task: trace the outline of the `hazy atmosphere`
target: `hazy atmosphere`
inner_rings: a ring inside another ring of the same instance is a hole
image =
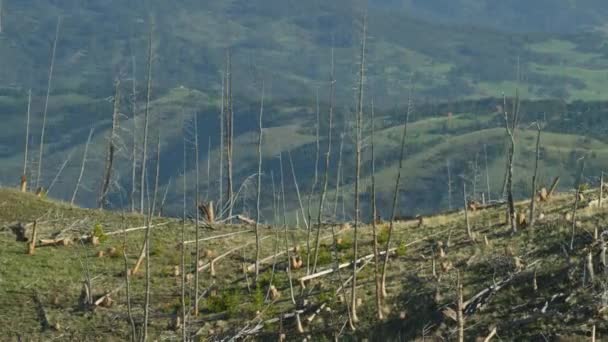
[[[126,340],[239,341],[243,340],[518,341],[602,340],[608,333],[608,282],[604,172],[608,167],[608,2],[596,0],[338,0],[96,1],[0,0],[0,330],[7,340]]]

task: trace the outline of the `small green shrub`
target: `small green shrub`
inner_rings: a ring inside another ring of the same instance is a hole
[[[377,240],[380,245],[384,245],[388,241],[389,231],[389,227],[385,225],[382,225],[378,230],[377,236]]]
[[[397,256],[403,256],[405,255],[407,250],[406,243],[403,241],[401,241],[398,246],[396,252]]]
[[[239,312],[239,305],[243,302],[241,297],[242,297],[238,290],[226,290],[221,293],[221,295],[209,297],[207,300],[207,309],[213,313],[217,313],[226,312],[229,317],[235,317]]]
[[[92,235],[93,236],[98,238],[100,243],[102,243],[106,241],[107,239],[107,237],[104,232],[103,227],[100,223],[96,223],[93,228]]]
[[[332,262],[332,258],[331,251],[326,247],[320,247],[317,262],[320,265],[326,265],[331,263]]]

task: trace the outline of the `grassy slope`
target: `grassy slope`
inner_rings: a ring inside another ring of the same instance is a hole
[[[538,207],[546,216],[533,231],[525,229],[514,236],[508,233],[509,227],[503,224],[504,210],[489,210],[470,214],[473,230],[481,242],[486,236],[490,245],[467,242],[462,212],[428,217],[422,228],[406,223],[397,224],[393,244],[399,250],[389,267],[389,297],[387,301],[388,321],[379,325],[373,318],[373,295],[372,266],[363,267],[358,277],[359,295],[363,297],[359,335],[373,333],[376,338],[396,338],[397,332],[408,339],[419,337],[423,327],[432,324],[430,332],[453,337],[454,322],[440,319],[439,310],[454,303],[455,271],[443,272],[438,262],[437,268],[442,280],[438,283],[431,275],[431,249],[436,241],[450,241],[446,257],[462,274],[466,300],[482,289],[509,276],[513,270],[511,252],[525,263],[537,265],[517,275],[514,281],[495,295],[484,309],[468,318],[466,336],[482,336],[495,324],[502,339],[537,339],[543,334],[548,337],[584,336],[590,325],[603,317],[598,313],[597,284],[581,284],[583,259],[586,248],[592,248],[594,254],[599,251],[591,238],[594,227],[601,226],[606,220],[605,212],[587,209],[579,212],[574,249],[568,260],[563,257],[560,246],[569,243],[571,225],[562,218],[572,208],[572,195],[563,195]],[[39,248],[33,256],[25,255],[25,244],[15,242],[12,234],[4,230],[0,235],[3,246],[0,255],[0,321],[9,337],[19,334],[26,338],[70,337],[103,340],[128,338],[125,316],[125,294],[123,289],[114,296],[115,304],[110,308],[100,308],[93,313],[81,311],[76,306],[83,279],[83,264],[93,276],[94,295],[100,295],[122,283],[123,262],[121,257],[95,258],[96,251],[114,247],[122,251],[123,235],[114,235],[97,247],[78,245],[62,248]],[[203,300],[201,319],[191,327],[205,338],[233,333],[254,317],[257,310],[264,309],[262,318],[269,319],[293,310],[289,296],[284,257],[277,258],[277,272],[272,283],[281,291],[281,298],[268,306],[262,302],[267,287],[249,293],[241,270],[243,263],[250,263],[255,251],[250,246],[242,253],[234,253],[216,265],[217,277],[213,278],[204,271],[201,284],[203,289],[217,288],[217,292]],[[90,232],[93,225],[100,224],[106,232],[116,231],[125,226],[141,226],[141,218],[128,215],[124,219],[118,214],[74,208],[3,188],[0,192],[0,227],[15,221],[27,222],[40,218],[40,238],[69,227],[74,235]],[[168,327],[179,305],[179,282],[171,275],[173,267],[179,264],[179,251],[175,248],[181,225],[177,220],[157,219],[155,223],[168,222],[166,226],[152,230],[152,298],[151,333],[154,338],[177,336]],[[340,327],[346,318],[343,305],[333,293],[341,282],[333,275],[309,283],[312,291],[308,300],[314,305],[327,302],[333,313],[324,312],[312,323],[305,323],[306,331],[319,337]],[[37,290],[52,322],[60,322],[61,331],[41,331],[32,298]],[[247,234],[203,244],[203,248],[212,250],[218,254],[251,241],[251,236]],[[141,321],[144,279],[140,275],[132,278],[133,302],[136,321]],[[134,263],[143,235],[141,231],[128,234],[126,245],[130,265]],[[273,230],[263,228],[262,256],[270,255],[276,248]],[[346,261],[351,254],[351,230],[342,231],[340,259]],[[371,253],[370,229],[367,225],[361,232],[360,255]],[[289,230],[289,246],[305,246],[304,232]],[[246,227],[217,226],[214,231],[203,231],[204,237],[241,230]],[[279,325],[265,325],[259,337],[276,337]],[[327,247],[323,247],[320,262],[323,269],[332,261]],[[538,310],[555,294],[561,294],[543,315]],[[271,265],[263,265],[262,284],[268,285]],[[533,271],[537,273],[538,291],[531,291]],[[294,331],[293,321],[285,320],[283,331]],[[193,238],[193,228],[190,222],[187,226],[187,238]],[[598,324],[598,336],[608,333]],[[380,236],[384,238],[386,225],[382,223]],[[297,270],[293,277],[300,277],[305,270]],[[296,281],[296,297],[302,294]],[[434,300],[437,287],[442,297]],[[398,318],[404,312],[406,319]],[[323,235],[330,233],[325,227]]]

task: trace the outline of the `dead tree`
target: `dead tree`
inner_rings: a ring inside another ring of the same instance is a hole
[[[186,141],[184,136],[183,143],[183,213],[181,231],[180,257],[181,277],[181,304],[182,326],[182,340],[183,342],[187,341],[187,327],[186,314],[187,310],[186,305],[186,280],[185,239],[187,204],[186,187],[187,189],[187,164]],[[198,265],[196,265],[196,266],[198,270]]]
[[[485,165],[486,181],[486,185],[487,199],[488,203],[491,202],[491,196],[490,179],[488,161],[487,149],[487,145],[485,143],[484,145],[484,155]]]
[[[507,168],[506,172],[507,176],[507,195],[509,219],[511,226],[512,233],[517,233],[517,223],[514,200],[513,193],[513,169],[515,150],[516,146],[515,137],[516,130],[519,122],[520,104],[519,93],[516,88],[516,95],[513,102],[511,119],[509,116],[506,106],[506,97],[503,97],[505,129],[509,139],[509,143],[507,159]]]
[[[467,233],[467,235],[470,240],[474,240],[471,228],[468,211],[468,204],[466,186],[466,180],[463,176],[463,188],[464,208],[465,222]]]
[[[113,104],[112,124],[108,144],[108,148],[106,156],[106,164],[99,197],[98,200],[98,205],[100,209],[103,209],[106,203],[112,176],[112,172],[116,147],[115,144],[115,139],[118,128],[118,117],[120,109],[120,79],[117,79],[115,83],[115,94],[113,100]]]
[[[73,206],[82,180],[87,160],[87,156],[89,147],[92,137],[95,128],[91,128],[85,146],[79,176],[74,190],[70,203]]]
[[[354,208],[355,212],[353,238],[353,274],[351,296],[351,318],[353,323],[358,322],[357,312],[356,279],[357,264],[356,263],[358,251],[358,234],[360,211],[360,197],[359,199],[360,187],[361,159],[362,143],[363,108],[363,89],[365,74],[365,59],[367,28],[367,17],[365,13],[363,19],[363,23],[361,43],[359,76],[356,127],[355,180],[355,203]]]
[[[572,230],[570,246],[570,250],[574,250],[574,244],[576,225],[576,215],[578,208],[579,200],[580,202],[581,183],[585,167],[585,160],[583,156],[581,159],[581,163],[576,183],[575,184],[576,190],[575,195],[575,199],[574,203],[571,218],[572,216]]]
[[[465,307],[463,303],[463,286],[461,282],[460,273],[458,271],[457,280],[457,311],[458,333],[458,342],[464,342],[464,311]]]
[[[373,243],[374,263],[374,272],[376,296],[376,307],[378,319],[383,320],[383,316],[381,300],[381,292],[379,272],[379,260],[378,247],[377,228],[376,224],[377,220],[377,207],[376,196],[375,177],[376,173],[375,164],[375,147],[374,143],[375,127],[375,118],[374,103],[372,98],[371,109],[371,173],[371,200],[372,214],[371,218],[372,226]]]
[[[195,252],[195,279],[194,292],[195,296],[194,307],[194,316],[197,317],[199,313],[199,305],[198,301],[199,287],[199,272],[198,263],[200,259],[200,238],[199,240],[200,229],[199,225],[200,221],[200,212],[197,208],[200,202],[200,180],[199,176],[200,172],[199,165],[199,150],[198,127],[198,113],[194,113],[194,127],[195,161],[195,209],[196,213],[195,218],[195,241],[196,239],[195,247],[196,251]]]
[[[387,242],[386,243],[385,252],[382,269],[381,282],[381,292],[383,298],[386,298],[387,294],[386,289],[386,274],[389,257],[389,252],[390,246],[396,213],[397,206],[400,188],[400,182],[403,169],[403,161],[405,153],[407,130],[410,115],[413,109],[412,96],[413,84],[410,78],[410,87],[408,99],[408,103],[404,123],[401,141],[399,165],[395,182],[395,186],[393,194],[391,214],[390,218]]]
[[[28,160],[29,138],[30,135],[29,130],[30,126],[31,102],[32,93],[31,88],[28,92],[28,100],[26,116],[26,129],[25,140],[24,157],[24,161],[22,177],[21,184],[21,191],[26,193],[27,189],[27,170]],[[0,0],[0,33],[2,33],[1,23],[2,11],[2,0]]]
[[[224,161],[225,149],[224,145],[225,137],[225,80],[225,74],[222,74],[222,88],[220,118],[220,135],[219,162],[219,167],[218,192],[219,190],[218,199],[218,203],[220,217],[222,213],[224,208],[223,195],[223,191],[224,175],[223,177],[224,167],[223,165]]]
[[[226,138],[227,185],[228,197],[228,218],[232,217],[232,213],[234,204],[233,179],[233,143],[234,131],[233,127],[234,125],[233,118],[234,120],[232,93],[232,70],[231,54],[230,50],[227,50],[226,65],[226,90],[227,94],[226,99],[226,105],[225,109],[226,113],[226,121],[225,119],[226,128],[225,132]]]
[[[448,208],[451,212],[452,208],[452,188],[451,169],[450,161],[448,158],[446,161],[447,172],[447,176],[448,198]]]
[[[256,239],[255,279],[255,284],[258,284],[259,269],[260,249],[260,242],[259,223],[261,219],[261,214],[260,201],[261,193],[262,159],[262,150],[263,128],[263,116],[264,106],[265,92],[264,85],[262,82],[262,90],[260,107],[259,120],[258,150],[258,163],[257,186],[256,213],[255,231]]]
[[[330,105],[328,119],[328,136],[327,134],[328,145],[325,157],[325,166],[323,183],[317,216],[317,229],[315,243],[315,252],[313,268],[313,274],[316,270],[316,269],[320,244],[320,232],[322,224],[322,215],[324,208],[324,203],[326,198],[329,176],[331,154],[333,127],[333,123],[335,92],[335,74],[334,51],[332,47],[331,54],[330,95]]]
[[[281,182],[281,192],[283,211],[283,222],[285,241],[285,246],[287,258],[287,271],[290,290],[291,300],[294,305],[296,304],[293,288],[293,284],[291,272],[291,266],[290,259],[288,238],[287,227],[287,218],[286,207],[284,175],[283,169],[282,152],[280,152],[279,157],[280,174]]]
[[[338,164],[336,174],[336,185],[334,203],[334,207],[333,216],[337,221],[337,217],[338,201],[340,192],[342,168],[342,161],[344,142],[346,126],[346,123],[344,123],[343,131],[340,136],[340,143],[338,157]]]
[[[156,156],[156,167],[155,180],[151,211],[151,215],[155,215],[159,184],[160,173],[161,157],[161,131],[160,126],[157,137]]]
[[[49,68],[48,80],[47,87],[45,103],[43,111],[42,124],[41,132],[37,175],[36,186],[37,190],[40,186],[42,166],[43,160],[44,148],[46,121],[51,88],[52,83],[55,60],[57,45],[59,37],[59,33],[61,22],[61,16],[57,20],[55,36],[52,49],[51,60]]]
[[[121,218],[122,219],[123,233],[123,253],[122,253],[124,265],[124,272],[126,293],[127,309],[127,313],[131,329],[131,342],[135,342],[137,337],[137,332],[132,312],[131,298],[130,275],[128,263],[127,250],[127,238],[125,222],[124,211]]]
[[[308,195],[308,204],[307,206],[308,222],[312,222],[311,213],[311,203],[318,181],[318,174],[320,154],[320,119],[319,96],[319,90],[317,87],[316,92],[316,123],[315,125],[316,135],[315,139],[316,143],[315,165],[313,182],[310,191]],[[310,272],[310,261],[311,251],[310,247],[311,227],[309,226],[307,230],[307,241],[306,239],[307,256],[306,271],[308,275]]]
[[[530,220],[529,226],[531,229],[534,228],[535,220],[536,219],[535,210],[537,179],[538,169],[540,157],[540,151],[541,135],[542,129],[541,125],[538,121],[536,124],[537,131],[536,148],[535,166],[532,181],[532,191],[530,203],[530,215],[529,222]]]
[[[147,78],[147,86],[146,101],[144,115],[143,139],[141,159],[140,180],[140,214],[144,215],[144,206],[145,190],[146,180],[145,182],[146,174],[147,154],[148,136],[149,118],[151,95],[152,85],[153,51],[153,29],[151,28],[149,33],[148,42]]]
[[[135,204],[136,200],[135,198],[137,186],[136,182],[137,166],[137,98],[136,64],[136,60],[134,55],[131,56],[132,62],[132,94],[131,103],[133,126],[132,133],[131,170],[131,192],[130,196],[131,208],[131,212],[135,212]]]

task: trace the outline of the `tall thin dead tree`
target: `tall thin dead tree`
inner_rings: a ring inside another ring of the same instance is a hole
[[[187,327],[186,314],[187,310],[186,305],[186,276],[185,243],[186,218],[187,208],[187,168],[187,163],[186,142],[185,135],[184,133],[183,144],[183,212],[181,232],[180,256],[181,270],[181,285],[182,329],[182,341],[187,342]],[[195,268],[199,268],[197,264]]]
[[[363,18],[363,22],[361,43],[359,73],[357,104],[356,133],[355,173],[355,201],[354,209],[355,213],[353,237],[353,267],[351,297],[351,318],[354,323],[358,322],[357,311],[357,298],[356,294],[357,272],[358,244],[358,233],[360,213],[360,185],[361,163],[362,141],[363,109],[363,91],[365,75],[365,60],[367,29],[367,13]]]
[[[225,133],[226,137],[226,142],[227,180],[228,202],[228,218],[232,217],[232,213],[234,204],[233,177],[233,152],[234,122],[232,91],[232,64],[231,59],[232,59],[230,50],[227,50],[226,88],[227,93],[226,100],[226,129]]]
[[[258,164],[257,181],[256,216],[255,226],[256,244],[255,274],[255,284],[258,284],[259,269],[260,251],[260,240],[259,223],[261,219],[261,210],[260,205],[262,173],[262,150],[263,128],[263,116],[264,106],[265,92],[264,83],[262,83],[262,90],[260,106],[259,121],[258,148]]]
[[[161,154],[161,130],[159,126],[157,138],[156,155],[156,159],[155,163],[156,168],[155,179],[154,190],[151,212],[153,216],[156,211],[156,207],[158,195],[159,182],[160,176]]]
[[[131,170],[131,192],[130,196],[131,208],[131,212],[135,212],[136,195],[137,183],[136,185],[137,163],[137,147],[138,143],[137,138],[137,97],[136,64],[136,60],[134,55],[131,56],[132,62],[132,78],[131,82],[132,86],[131,102],[132,118],[133,124],[132,133]]]
[[[113,100],[113,104],[112,125],[108,142],[108,148],[106,156],[106,164],[99,197],[98,200],[98,205],[100,209],[103,209],[106,203],[111,182],[115,151],[116,150],[115,139],[118,128],[118,117],[120,109],[120,79],[117,79],[115,83],[115,94]]]
[[[85,146],[79,176],[74,190],[70,203],[73,206],[82,180],[87,160],[87,156],[89,147],[92,137],[95,128],[91,128]]]
[[[40,188],[41,175],[43,160],[44,149],[45,135],[48,107],[53,76],[53,72],[55,63],[55,59],[60,28],[61,22],[61,17],[58,17],[56,27],[55,36],[52,48],[51,59],[49,70],[46,97],[43,112],[42,123],[39,152],[36,188]]]
[[[489,167],[488,163],[487,146],[488,145],[484,144],[484,156],[485,164],[486,182],[487,201],[491,203],[491,195],[490,180]]]
[[[469,239],[473,240],[473,237],[469,218],[468,207],[468,200],[466,186],[466,181],[465,177],[462,177],[463,185],[464,212],[465,218],[465,223],[466,227],[467,235]]]
[[[583,177],[586,162],[584,157],[580,157],[580,167],[578,173],[577,179],[575,185],[576,192],[575,193],[575,199],[571,216],[572,221],[570,226],[572,227],[571,232],[570,251],[574,250],[574,242],[576,233],[576,229],[577,223],[576,216],[581,195],[581,184]]]
[[[147,85],[146,100],[144,116],[143,139],[141,159],[140,180],[140,214],[144,215],[144,210],[145,186],[147,155],[148,136],[149,118],[152,84],[153,53],[153,28],[151,27],[149,32],[148,45],[147,75]]]
[[[537,130],[536,149],[535,166],[533,175],[532,180],[532,190],[530,204],[530,212],[529,223],[530,229],[534,227],[536,217],[535,212],[535,207],[537,187],[537,179],[538,171],[540,156],[540,149],[542,128],[540,122],[537,122],[536,125]]]
[[[329,174],[331,154],[333,127],[333,122],[335,94],[335,73],[334,50],[332,46],[331,54],[330,89],[330,105],[328,117],[327,149],[325,157],[325,166],[323,183],[317,216],[317,229],[315,241],[315,251],[313,268],[312,273],[316,272],[316,266],[317,266],[320,243],[320,234],[322,223],[322,216],[324,209],[324,204],[326,196],[329,178]]]
[[[516,145],[515,136],[519,121],[520,104],[519,93],[516,88],[516,95],[513,102],[511,119],[509,116],[506,105],[506,97],[503,96],[504,113],[504,117],[506,132],[509,138],[509,142],[507,160],[507,196],[508,204],[509,220],[511,223],[512,234],[517,232],[517,222],[514,202],[513,189],[513,168]]]
[[[219,162],[219,170],[218,189],[219,193],[218,198],[219,210],[220,216],[222,213],[224,208],[223,193],[223,188],[224,178],[223,174],[224,170],[224,160],[225,150],[224,146],[225,136],[225,80],[225,75],[223,72],[222,76],[221,99],[220,122],[220,135]]]
[[[338,164],[336,174],[336,185],[334,203],[334,209],[333,213],[334,219],[338,220],[337,219],[338,202],[340,197],[340,188],[342,180],[342,161],[344,142],[346,126],[345,122],[343,129],[343,131],[340,136],[340,143],[338,157]]]
[[[408,99],[408,103],[405,118],[401,141],[399,165],[395,182],[395,186],[393,194],[391,214],[385,251],[382,269],[381,282],[381,287],[382,297],[386,298],[387,294],[386,287],[386,274],[389,257],[389,252],[393,231],[400,188],[401,175],[403,170],[403,161],[405,153],[407,130],[410,115],[413,106],[412,99],[412,92],[413,88],[412,81],[410,78],[410,87]]]
[[[319,90],[317,87],[315,96],[316,104],[316,121],[315,125],[316,133],[316,146],[315,165],[313,182],[310,191],[308,195],[308,203],[307,207],[308,215],[308,222],[312,222],[311,217],[311,203],[318,181],[318,174],[320,154],[320,119],[319,96]],[[307,274],[310,274],[310,261],[311,251],[310,247],[311,227],[309,226],[307,230],[307,247],[307,257],[306,270]]]
[[[194,113],[194,132],[195,154],[195,204],[194,208],[196,213],[195,218],[195,230],[196,250],[195,254],[196,258],[195,265],[195,280],[194,301],[194,315],[198,317],[199,311],[199,305],[198,301],[199,297],[199,282],[200,274],[198,264],[200,257],[200,246],[199,237],[200,231],[199,227],[200,219],[200,211],[197,209],[200,204],[200,180],[199,176],[200,172],[199,165],[199,150],[198,127],[198,113]]]
[[[27,189],[27,168],[28,162],[29,140],[30,135],[29,131],[30,127],[31,105],[31,101],[32,93],[31,88],[28,92],[28,100],[26,116],[26,129],[25,140],[24,157],[24,161],[22,177],[21,182],[21,191],[26,193]],[[0,14],[1,14],[2,2],[0,1]],[[0,28],[0,34],[1,32],[1,26]],[[0,16],[0,22],[1,20],[1,15]]]
[[[451,169],[450,160],[446,159],[447,174],[448,200],[448,208],[451,212],[452,208],[452,188]]]
[[[372,98],[371,107],[371,181],[371,198],[372,216],[371,214],[373,244],[374,262],[375,297],[376,303],[377,317],[381,320],[384,318],[382,309],[379,264],[378,240],[377,235],[377,213],[376,190],[375,146],[374,144],[375,126],[375,117],[374,102]]]

